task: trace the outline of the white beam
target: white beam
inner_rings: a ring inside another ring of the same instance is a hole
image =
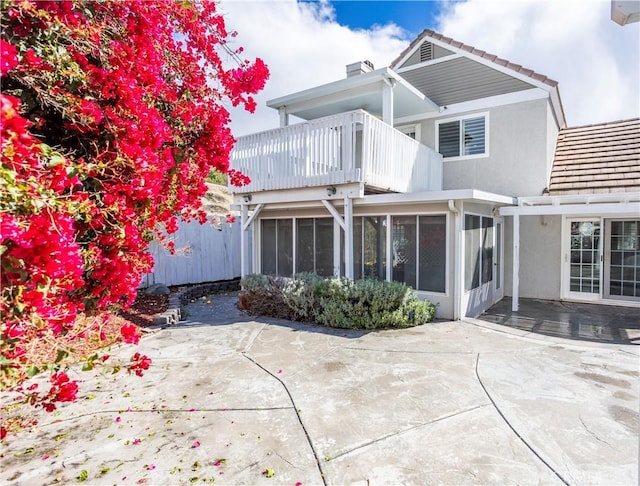
[[[519,308],[519,265],[520,233],[520,224],[519,215],[515,214],[513,217],[513,244],[512,267],[512,312],[518,312]]]
[[[339,224],[343,231],[344,229],[345,231],[345,222],[342,217],[341,217],[337,211],[334,206],[325,199],[324,199],[320,201],[322,202],[322,203],[332,215],[337,223]]]
[[[256,218],[264,207],[264,204],[261,203],[256,206],[252,214],[248,219],[243,227],[243,230],[246,231]]]
[[[301,203],[312,201],[316,203],[321,199],[341,200],[348,195],[354,198],[364,197],[364,183],[359,183],[339,184],[333,184],[329,183],[314,187],[302,187],[295,189],[258,191],[247,194],[234,194],[234,201],[232,205],[232,209],[236,209],[243,204],[245,196],[250,195],[252,204],[256,204],[263,203],[271,205],[271,204],[286,203],[286,207],[292,207]],[[336,187],[336,195],[328,197],[327,192],[328,187]]]
[[[353,258],[353,201],[350,197],[345,197],[344,202],[344,217],[345,231],[344,246],[345,276],[350,279],[354,279]]]
[[[612,203],[558,204],[507,207],[500,207],[500,215],[519,215],[523,216],[538,215],[556,215],[579,216],[599,215],[604,214],[636,215],[640,213],[640,203],[633,203],[616,202]]]

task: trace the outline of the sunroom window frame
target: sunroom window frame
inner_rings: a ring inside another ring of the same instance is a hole
[[[441,119],[436,121],[435,130],[435,148],[436,152],[440,153],[440,125],[451,123],[458,122],[459,126],[459,135],[458,154],[464,154],[464,138],[463,121],[471,119],[484,118],[484,152],[480,154],[464,155],[460,155],[448,157],[443,157],[443,162],[452,161],[467,160],[481,158],[486,158],[490,156],[490,133],[489,112],[482,112],[453,117]]]

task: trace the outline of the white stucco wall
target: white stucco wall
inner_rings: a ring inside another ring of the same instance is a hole
[[[461,160],[444,160],[444,190],[471,188],[512,196],[529,196],[540,195],[547,185],[557,134],[557,129],[547,99],[540,99],[469,112],[464,114],[489,112],[489,157]],[[450,117],[446,116],[421,122],[422,142],[435,148],[436,130],[436,121],[455,117]]]
[[[526,216],[520,218],[520,269],[519,273],[520,287],[520,297],[556,300],[561,299],[561,232],[562,216]],[[512,270],[513,226],[511,217],[505,217],[505,295],[512,296]]]
[[[546,181],[547,179],[547,186],[550,181],[551,172],[553,167],[553,161],[557,144],[559,129],[550,104],[547,104],[546,110],[547,114],[547,154]]]

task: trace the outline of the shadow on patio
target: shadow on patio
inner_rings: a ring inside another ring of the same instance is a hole
[[[564,338],[600,342],[626,344],[640,344],[640,308],[532,299],[520,299],[520,309],[517,313],[511,312],[511,297],[506,297],[477,318],[485,321],[545,335]]]

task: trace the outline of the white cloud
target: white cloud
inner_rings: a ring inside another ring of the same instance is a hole
[[[373,30],[352,30],[335,22],[333,9],[326,4],[312,3],[297,3],[293,0],[260,2],[227,0],[219,3],[219,10],[225,13],[227,29],[239,32],[234,43],[245,48],[244,55],[249,58],[261,57],[270,69],[270,78],[265,89],[256,99],[260,105],[253,116],[238,110],[232,110],[234,134],[239,135],[250,133],[279,126],[277,111],[267,107],[265,101],[343,78],[346,74],[345,68],[347,64],[364,60],[371,60],[377,68],[387,66],[405,48],[409,41],[402,30],[393,25],[380,26]]]
[[[640,116],[640,31],[638,23],[622,27],[610,20],[610,2],[601,0],[567,1],[503,1],[471,0],[467,2],[451,4],[439,19],[441,32],[451,37],[527,67],[558,81],[567,121],[571,126],[636,117]]]
[[[640,116],[640,68],[640,23],[621,27],[610,20],[610,2],[601,0],[565,1],[507,1],[469,0],[462,3],[444,3],[442,15],[432,23],[439,32],[527,67],[558,81],[568,124],[572,126]],[[367,59],[371,60],[377,68],[387,65],[400,54],[412,39],[398,26],[391,24],[369,30],[352,30],[337,23],[331,6],[324,3],[298,3],[293,0],[264,1],[222,0],[218,9],[225,13],[228,28],[239,33],[234,43],[245,47],[246,58],[262,57],[270,68],[271,77],[265,89],[257,98],[259,106],[255,115],[249,115],[239,110],[232,110],[234,134],[240,135],[277,127],[278,117],[275,111],[265,106],[267,100],[343,78],[346,64]]]

